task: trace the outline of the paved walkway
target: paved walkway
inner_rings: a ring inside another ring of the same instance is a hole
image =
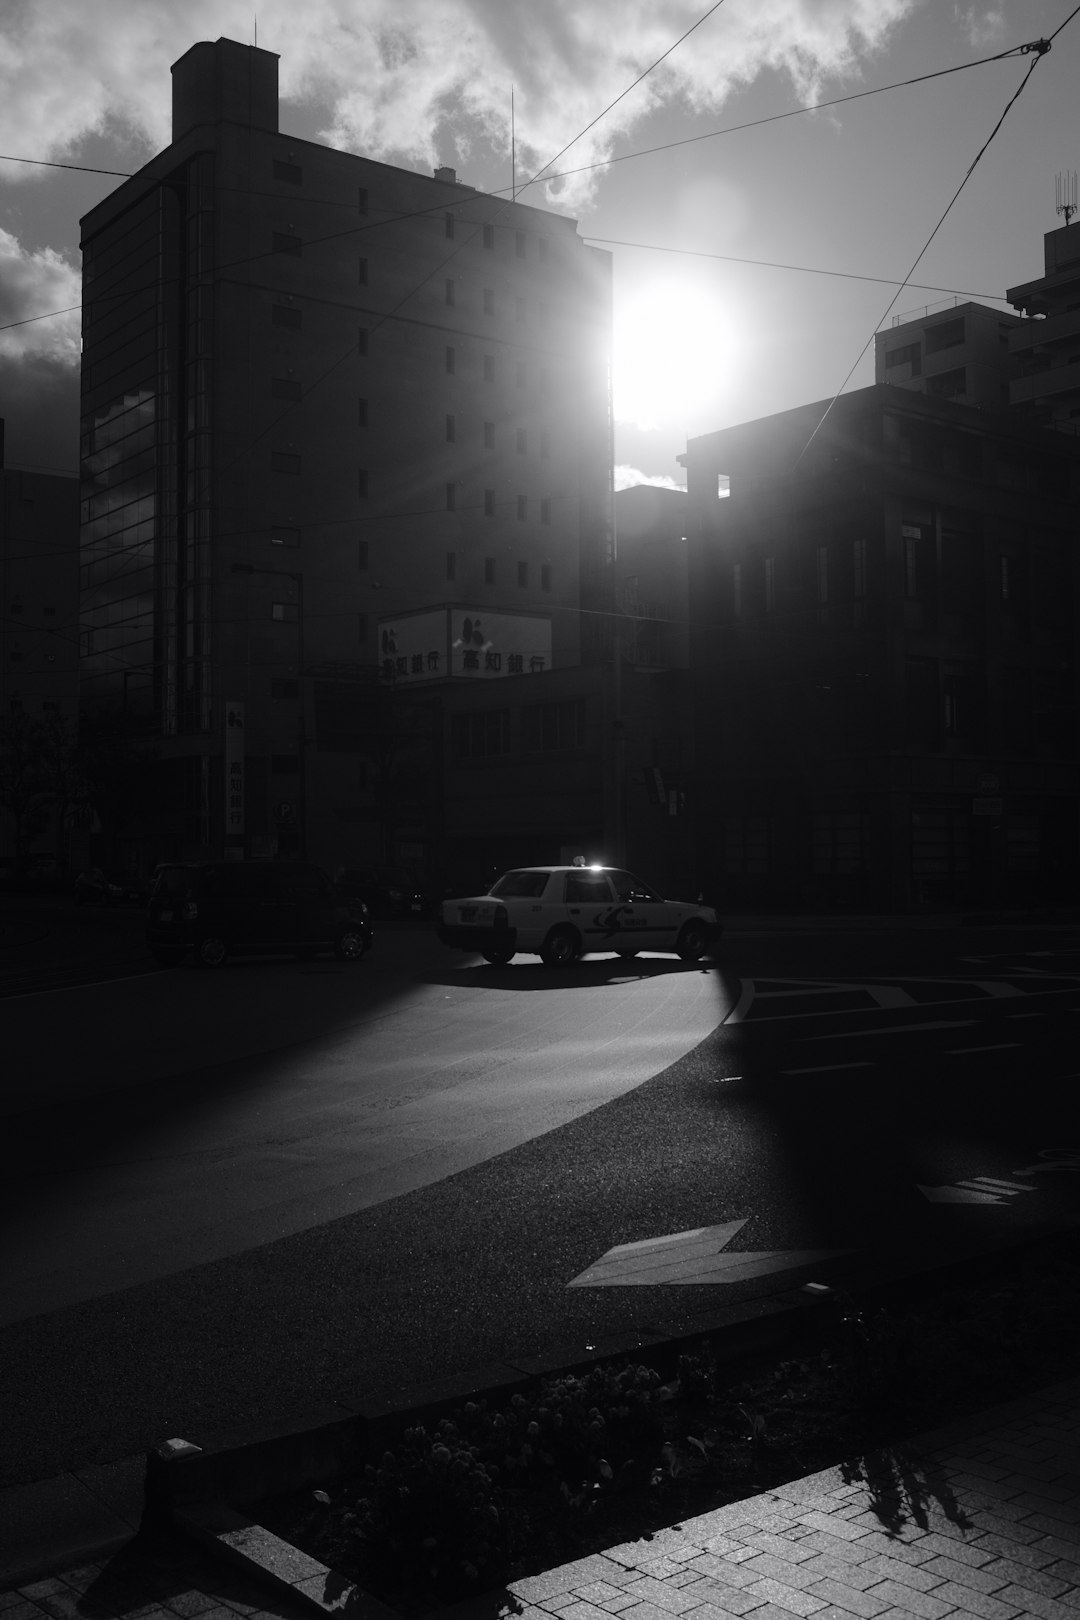
[[[645,1538],[511,1584],[506,1591],[446,1610],[447,1620],[490,1620],[513,1615],[523,1620],[672,1620],[715,1620],[732,1615],[777,1620],[814,1615],[820,1620],[897,1620],[901,1616],[927,1620],[1080,1620],[1080,1377],[891,1448],[721,1508]],[[118,1552],[0,1594],[0,1620],[234,1620],[234,1616],[299,1620],[305,1609],[171,1536],[136,1538]]]

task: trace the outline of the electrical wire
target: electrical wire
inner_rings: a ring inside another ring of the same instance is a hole
[[[1027,85],[1036,67],[1051,48],[1051,40],[1040,40],[1028,48],[1035,53],[1026,74],[1001,113],[989,135],[976,155],[924,244],[916,256],[904,280],[899,286],[822,415],[796,459],[791,472],[796,471],[824,424],[885,320],[899,299],[915,270],[929,248],[988,148],[1002,126],[1006,117]],[[1070,16],[1075,16],[1080,10],[1079,5]]]

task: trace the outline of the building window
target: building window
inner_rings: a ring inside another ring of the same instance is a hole
[[[496,583],[496,560],[490,556],[484,559],[484,580],[485,584],[492,585]]]
[[[367,468],[360,468],[357,474],[357,494],[359,499],[367,499],[369,492],[369,474]]]
[[[456,360],[455,348],[451,346],[447,346],[445,352],[445,369],[446,373],[451,375],[455,374]]]
[[[541,565],[540,572],[540,585],[542,590],[550,590],[552,582],[552,566],[546,563]]]
[[[271,318],[273,324],[295,330],[300,328],[302,323],[302,311],[298,308],[288,305],[276,304],[272,306]]]
[[[271,617],[273,621],[295,623],[298,619],[298,609],[296,603],[288,603],[274,602],[271,606]]]
[[[485,449],[495,449],[495,424],[491,421],[485,421],[483,424],[483,441]]]
[[[528,752],[555,752],[581,747],[584,736],[584,704],[579,700],[557,703],[527,705],[522,710],[522,745]]]
[[[540,503],[540,521],[542,525],[549,526],[551,521],[551,502],[550,497],[542,497]]]
[[[517,509],[517,520],[522,521],[527,521],[527,496],[523,494],[518,494],[516,503]]]
[[[455,232],[455,220],[452,213],[447,212],[444,217],[445,238],[453,240]]]
[[[456,483],[448,482],[445,487],[445,492],[446,510],[451,511],[456,510]]]
[[[369,352],[369,332],[367,328],[359,328],[357,342],[358,354],[366,357]]]
[[[915,342],[892,350],[886,350],[884,363],[886,370],[895,368],[908,363],[911,367],[911,376],[916,377],[921,375],[921,348],[919,343]]]
[[[518,258],[525,258],[526,254],[526,233],[518,230],[515,234],[515,253]]]
[[[274,701],[296,701],[299,696],[299,682],[295,680],[281,679],[272,679],[271,684],[271,696]]]
[[[868,816],[857,812],[815,813],[812,828],[812,869],[816,874],[838,876],[865,872],[869,870],[869,837]]]
[[[528,588],[528,562],[524,560],[518,562],[517,567],[517,582],[519,588]]]
[[[494,226],[490,224],[484,224],[483,229],[483,247],[487,250],[494,250],[495,242]]]
[[[857,538],[852,543],[853,596],[857,599],[864,599],[867,594],[866,551],[866,538]]]
[[[965,340],[965,325],[963,316],[951,320],[926,327],[924,331],[925,350],[928,355],[948,348],[962,345]]]
[[[816,599],[819,604],[827,603],[829,598],[828,559],[828,546],[817,546],[816,551]]]
[[[448,306],[454,306],[455,302],[455,284],[453,278],[447,278],[445,282],[445,304]]]
[[[300,529],[295,527],[275,526],[270,531],[271,543],[276,546],[294,549],[300,546]]]
[[[741,617],[742,611],[742,568],[740,563],[734,563],[732,569],[732,590],[733,616],[737,618]]]
[[[447,442],[456,442],[456,422],[453,414],[447,414],[445,418],[445,436]]]
[[[775,608],[775,557],[765,557],[764,562],[765,612],[772,612]]]
[[[495,297],[494,290],[489,288],[483,288],[483,313],[486,315],[495,315]]]
[[[286,399],[294,401],[300,400],[302,396],[302,387],[299,382],[289,378],[273,377],[271,381],[271,396],[275,398]]]
[[[358,570],[367,571],[369,567],[369,542],[365,539],[358,540],[357,559]]]
[[[271,452],[271,459],[272,471],[298,476],[301,471],[301,457],[295,454],[283,452]]]
[[[272,252],[301,257],[303,244],[299,237],[287,233],[272,232]]]
[[[999,560],[1000,597],[1003,602],[1008,602],[1015,593],[1014,571],[1011,558],[1007,555],[1000,555]]]
[[[484,490],[484,515],[492,518],[495,514],[495,489],[488,488]]]
[[[289,162],[278,160],[273,160],[273,175],[275,179],[298,185],[302,184],[302,171],[299,166]]]
[[[445,576],[447,581],[452,581],[456,580],[456,553],[451,551],[445,554]]]
[[[960,397],[966,393],[966,368],[961,367],[926,378],[926,393],[933,397],[948,399]]]
[[[493,356],[486,354],[483,358],[483,381],[492,383],[495,379],[495,361]]]
[[[357,426],[365,428],[368,426],[368,400],[364,397],[359,397],[357,401]]]
[[[368,283],[368,259],[365,257],[360,257],[357,262],[358,278],[358,284],[366,286]]]
[[[368,212],[368,189],[365,187],[359,187],[357,197],[358,214],[366,215]]]
[[[451,735],[452,753],[458,758],[476,758],[508,754],[510,750],[510,734],[509,711],[504,709],[456,715],[452,716]]]
[[[516,433],[516,449],[518,454],[525,454],[527,451],[527,439],[526,430],[522,429],[518,429]]]

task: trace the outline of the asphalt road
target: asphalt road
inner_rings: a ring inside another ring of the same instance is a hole
[[[843,1281],[1073,1219],[1080,1213],[1080,1135],[1077,1104],[1080,935],[1069,929],[847,931],[729,932],[719,961],[691,970],[662,957],[628,966],[598,959],[559,975],[522,960],[505,969],[428,963],[420,941],[361,965],[366,981],[285,964],[115,982],[131,1016],[127,1036],[85,1011],[81,990],[23,997],[20,1007],[47,1006],[43,1027],[66,1031],[75,1071],[52,1076],[63,1100],[40,1107],[43,1064],[19,1090],[7,1172],[22,1178],[8,1214],[46,1242],[18,1285],[33,1288],[47,1253],[71,1277],[71,1233],[88,1269],[109,1274],[95,1247],[151,1254],[183,1194],[185,1152],[199,1188],[174,1224],[197,1255],[199,1201],[232,1189],[238,1231],[298,1152],[296,1122],[303,1120],[308,1182],[320,1190],[314,1217],[184,1268],[158,1272],[0,1328],[0,1354],[10,1413],[2,1478],[11,1482],[135,1452],[167,1434],[195,1437],[501,1360],[574,1353],[619,1334],[677,1331],[723,1302],[812,1280]],[[427,1168],[420,1183],[365,1199],[336,1172],[378,1124],[386,1147],[399,1108],[400,1146],[424,1131]],[[356,1054],[359,983],[366,1042],[395,1025],[413,1032],[396,1069],[384,1051],[373,1111],[350,1117],[349,1053]],[[220,1033],[222,1060],[192,1068],[200,1020]],[[282,1004],[299,1001],[309,1033],[281,1046]],[[439,1162],[456,1114],[465,1117],[465,1163]],[[112,1227],[92,1238],[96,1186],[112,1192]],[[152,1049],[146,1032],[164,1004],[180,1009]],[[161,1148],[160,1209],[154,1213],[150,1142]],[[267,1099],[281,1110],[268,1158]],[[236,1056],[237,1024],[259,1050]]]

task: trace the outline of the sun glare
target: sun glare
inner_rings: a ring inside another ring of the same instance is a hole
[[[669,281],[649,283],[615,304],[612,373],[614,419],[645,431],[668,428],[708,431],[710,413],[727,396],[735,370],[736,355],[733,328],[715,294],[693,284]]]

